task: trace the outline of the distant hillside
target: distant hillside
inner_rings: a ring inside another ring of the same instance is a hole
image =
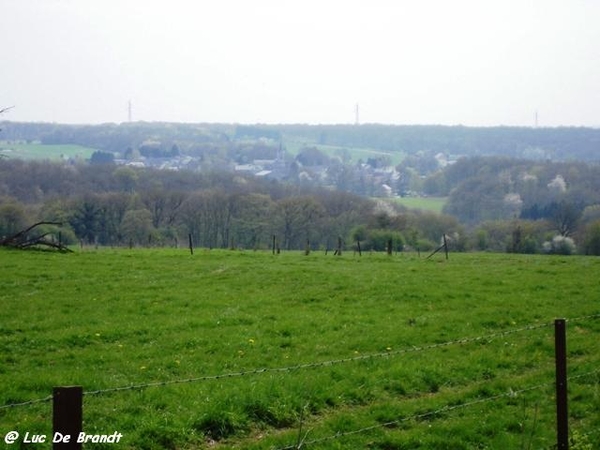
[[[385,125],[375,124],[353,125],[261,125],[150,123],[141,122],[117,124],[87,125],[70,125],[43,123],[26,123],[4,122],[0,124],[0,140],[11,141],[38,141],[45,144],[74,144],[116,153],[124,153],[129,148],[138,148],[146,143],[151,142],[169,152],[175,144],[184,152],[199,146],[213,146],[229,147],[239,142],[258,141],[268,141],[276,143],[294,154],[296,149],[305,145],[327,146],[352,149],[356,148],[408,155],[424,152],[436,154],[443,153],[452,157],[461,156],[489,156],[498,155],[529,159],[561,161],[572,160],[587,161],[600,161],[600,129],[576,127],[540,128],[512,127],[475,127],[428,125]]]

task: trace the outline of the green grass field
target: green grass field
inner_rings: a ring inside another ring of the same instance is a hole
[[[5,141],[0,141],[0,155],[10,158],[49,160],[71,159],[80,159],[84,160],[90,158],[95,149],[85,147],[77,145],[47,145],[39,143],[31,143],[27,144],[23,143],[8,143]]]
[[[600,448],[600,290],[598,284],[600,257],[490,254],[453,254],[425,259],[413,254],[344,254],[340,257],[314,252],[310,254],[197,250],[193,256],[183,249],[86,249],[70,254],[0,250],[0,438],[11,430],[51,435],[51,401],[7,408],[2,406],[49,397],[54,386],[81,385],[84,391],[84,432],[99,434],[123,433],[121,444],[96,444],[89,448],[134,449],[295,448],[300,440],[307,449],[551,449],[555,439],[553,319],[567,317],[570,425],[577,443],[570,448]],[[50,448],[50,444],[30,446],[15,444],[12,448]]]
[[[403,197],[393,199],[399,204],[411,209],[420,209],[426,211],[431,211],[441,213],[445,204],[446,204],[447,198],[445,197]]]
[[[400,151],[396,152],[390,152],[369,148],[351,147],[347,147],[328,145],[316,145],[319,149],[331,157],[342,156],[347,152],[350,157],[352,162],[357,162],[361,159],[364,163],[370,158],[387,157],[390,159],[390,163],[395,166],[401,163],[406,156],[406,153]]]
[[[328,145],[320,144],[316,142],[305,139],[290,136],[285,138],[286,150],[293,155],[297,155],[304,147],[316,147],[330,157],[348,157],[351,162],[355,164],[361,159],[364,163],[370,158],[375,158],[383,156],[389,157],[392,165],[398,165],[407,156],[403,151],[391,152],[370,148],[342,146]]]

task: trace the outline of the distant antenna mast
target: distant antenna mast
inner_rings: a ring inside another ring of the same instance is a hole
[[[130,99],[128,102],[128,122],[131,123],[132,121],[132,103]]]
[[[359,125],[359,105],[360,104],[356,103],[355,108],[355,125]]]

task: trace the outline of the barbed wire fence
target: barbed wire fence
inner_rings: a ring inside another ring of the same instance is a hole
[[[515,398],[524,393],[554,386],[555,382],[547,382],[515,390],[511,389],[503,393],[470,401],[455,405],[448,405],[429,411],[399,418],[395,420],[344,432],[339,432],[325,437],[308,440],[303,439],[298,443],[284,447],[278,447],[277,450],[292,450],[301,448],[310,445],[364,433],[378,429],[395,427],[405,422],[416,420],[420,420],[457,410],[468,408],[473,406],[496,401],[505,398]],[[600,369],[599,369],[568,378],[569,381],[593,375],[600,374]],[[592,435],[600,431],[600,429],[593,432],[582,434],[581,437]],[[556,449],[556,446],[551,447]]]
[[[551,322],[507,330],[474,337],[468,337],[422,346],[416,346],[400,349],[336,359],[288,366],[268,368],[264,367],[242,371],[225,373],[180,379],[136,384],[88,391],[84,391],[83,395],[89,396],[113,393],[123,391],[140,390],[148,388],[215,380],[234,378],[267,373],[291,372],[300,370],[325,367],[372,359],[384,358],[437,349],[454,345],[461,345],[470,343],[495,339],[519,333],[554,326]],[[0,405],[0,409],[12,408],[52,401],[53,395],[42,398],[5,405]],[[582,320],[587,317],[582,317],[572,320]],[[587,316],[591,318],[596,316]]]
[[[265,367],[241,371],[171,380],[159,381],[85,391],[78,387],[81,398],[75,400],[81,404],[83,396],[96,396],[121,392],[176,385],[228,379],[272,373],[282,373],[336,366],[360,361],[387,358],[428,351],[456,345],[462,345],[476,342],[489,341],[503,337],[551,327],[557,325],[555,321],[542,323],[471,337],[466,337],[433,344],[409,347],[401,349],[342,358],[278,367]],[[526,392],[547,388],[551,386],[556,386],[556,382],[552,381],[514,390],[510,389],[506,392],[454,405],[446,405],[432,410],[353,430],[336,433],[332,435],[308,440],[306,435],[299,438],[295,444],[277,448],[280,450],[287,450],[298,449],[324,442],[360,434],[379,429],[395,427],[405,422],[423,419],[489,402],[497,401],[503,398],[515,397]],[[56,387],[55,392],[51,395],[41,398],[1,405],[0,410],[4,410],[30,406],[44,403],[57,402]],[[600,314],[592,314],[563,320],[568,323],[576,323],[600,318]],[[570,376],[565,379],[571,381],[600,374],[600,368],[584,373]],[[582,438],[590,437],[600,433],[600,428],[578,435]],[[563,448],[555,444],[552,449]],[[73,398],[69,398],[68,402],[73,402]],[[68,396],[68,391],[61,391]]]

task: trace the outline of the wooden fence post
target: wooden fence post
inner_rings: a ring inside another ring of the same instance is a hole
[[[448,260],[448,246],[447,239],[445,233],[443,235],[443,243],[445,251],[445,259]]]
[[[81,450],[83,444],[77,443],[77,439],[82,430],[82,405],[83,391],[81,386],[72,386],[68,387],[54,387],[53,392],[53,436],[52,441],[54,450]]]
[[[567,372],[566,349],[566,324],[565,319],[555,319],[555,352],[556,374],[556,400],[557,434],[557,450],[567,450],[569,445],[568,440],[568,419],[567,396]]]
[[[188,235],[189,245],[189,249],[192,256],[193,254],[193,248],[192,235],[190,232]]]

